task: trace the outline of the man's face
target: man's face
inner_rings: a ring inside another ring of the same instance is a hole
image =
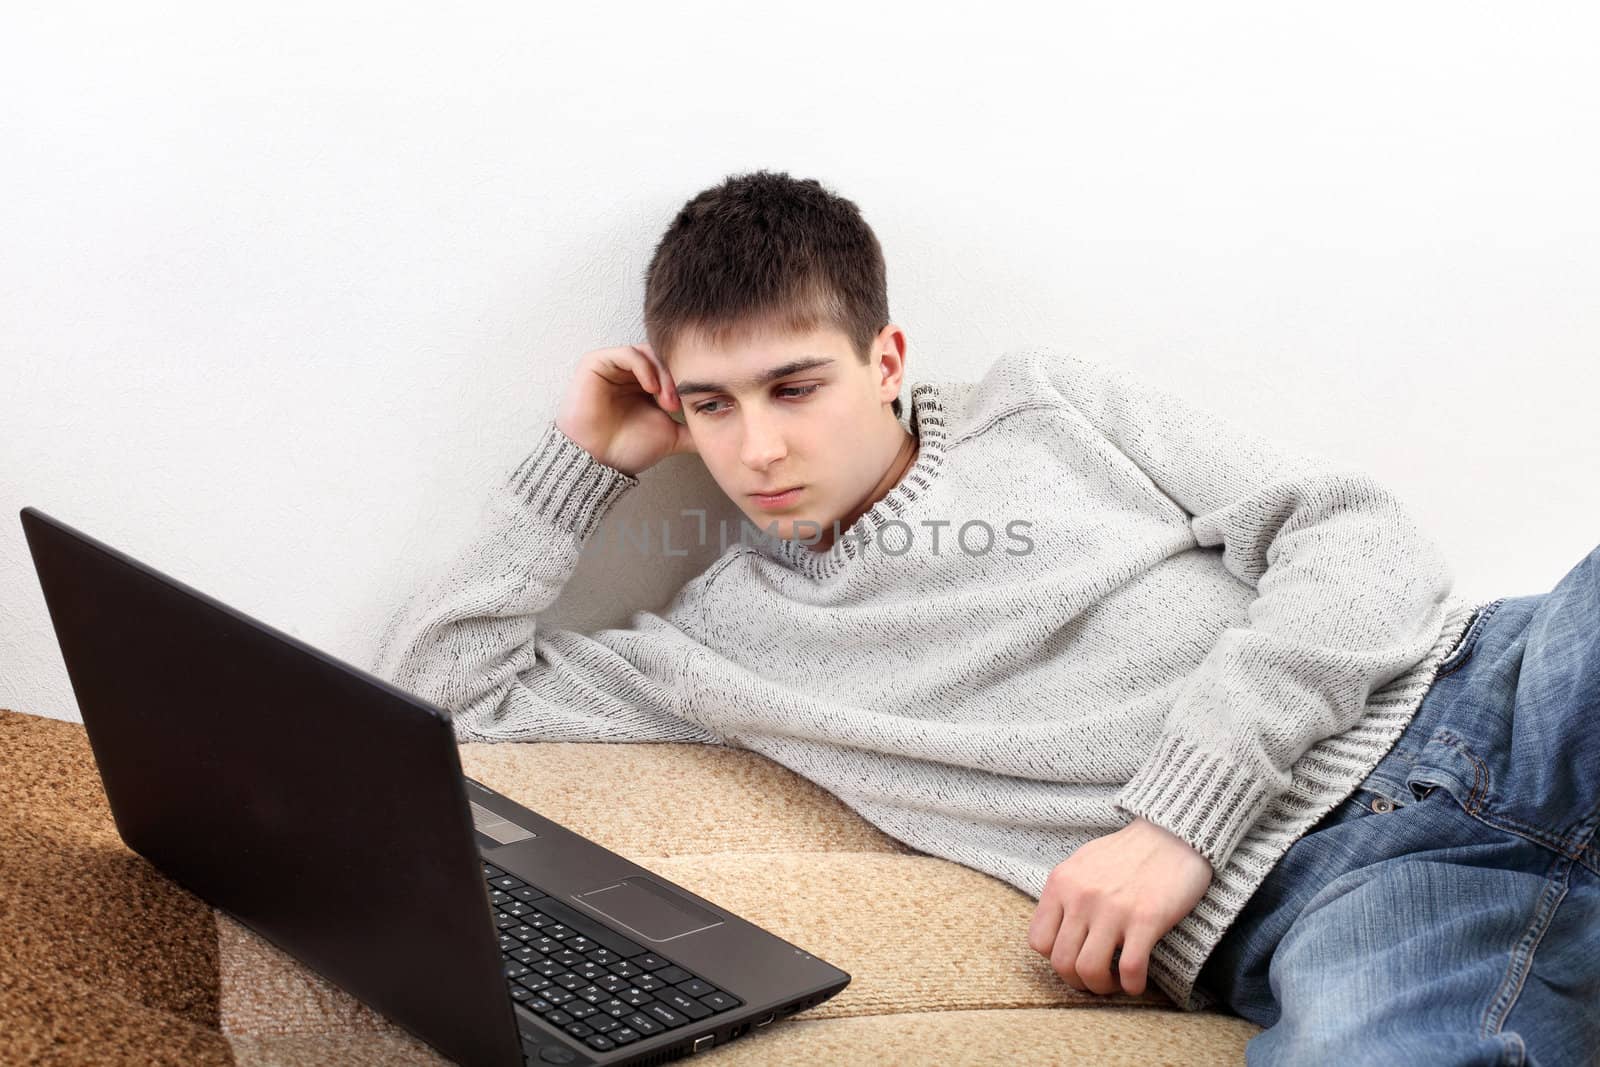
[[[831,524],[851,514],[882,477],[896,445],[885,407],[899,392],[900,367],[894,366],[887,382],[877,356],[862,365],[844,333],[828,327],[808,334],[760,334],[713,349],[698,335],[685,336],[668,356],[668,369],[681,399],[684,417],[698,453],[721,488],[757,528],[785,539],[831,540]],[[778,501],[763,501],[753,494],[800,487]],[[795,527],[796,520],[808,520],[816,526]],[[904,337],[893,323],[884,330]]]

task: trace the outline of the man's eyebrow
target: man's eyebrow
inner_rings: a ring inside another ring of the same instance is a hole
[[[752,387],[763,385],[804,370],[831,365],[835,363],[833,358],[811,357],[791,361],[772,368],[757,377],[743,380],[742,384]],[[697,381],[675,381],[677,395],[684,396],[705,393],[728,392],[737,391],[720,383]]]

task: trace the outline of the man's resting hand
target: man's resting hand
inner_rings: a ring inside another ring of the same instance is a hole
[[[1213,873],[1211,863],[1183,839],[1140,816],[1124,828],[1083,845],[1051,872],[1028,930],[1028,943],[1034,950],[1049,957],[1053,969],[1073,988],[1105,995],[1121,991],[1136,996],[1145,990],[1150,954],[1155,943],[1187,915],[1205,893]]]

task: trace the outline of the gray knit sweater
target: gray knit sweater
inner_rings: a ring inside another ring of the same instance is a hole
[[[634,613],[630,626],[587,635],[538,626],[611,506],[639,480],[601,463],[551,425],[487,503],[475,537],[395,614],[383,635],[375,673],[449,711],[459,741],[703,742],[753,750],[812,780],[912,848],[987,872],[1038,898],[1050,871],[1081,845],[1143,816],[1190,842],[1215,868],[1206,896],[1153,950],[1149,978],[1188,1011],[1213,1006],[1193,980],[1227,927],[1284,851],[1357,786],[1397,739],[1479,604],[1452,595],[1452,569],[1393,493],[1361,471],[1285,450],[1129,373],[1044,347],[1007,352],[975,383],[917,383],[901,420],[920,440],[919,456],[901,481],[822,554],[744,522],[717,560],[658,611]]]

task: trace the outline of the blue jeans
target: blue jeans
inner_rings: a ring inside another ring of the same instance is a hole
[[[1548,1067],[1600,1064],[1600,668],[1600,550],[1598,546],[1548,593],[1499,599],[1480,610],[1440,669],[1410,725],[1362,784],[1286,852],[1248,902],[1204,966],[1197,983],[1233,1012],[1266,1028],[1245,1046],[1248,1064],[1539,1064]]]

